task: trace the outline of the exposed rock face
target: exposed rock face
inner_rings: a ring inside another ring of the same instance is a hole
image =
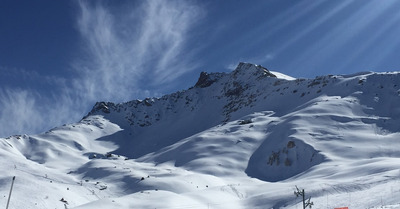
[[[201,72],[198,80],[194,86],[194,89],[190,89],[187,91],[178,92],[158,98],[147,98],[144,100],[134,100],[129,102],[118,104],[110,102],[97,102],[89,114],[117,112],[121,112],[127,111],[127,115],[125,117],[131,125],[147,126],[161,119],[161,112],[166,112],[157,108],[165,108],[173,112],[182,111],[174,108],[174,106],[179,106],[180,101],[183,97],[185,106],[190,108],[193,112],[195,108],[195,101],[199,99],[197,95],[199,93],[197,89],[203,89],[208,92],[206,97],[216,97],[219,99],[225,98],[223,114],[225,115],[226,121],[229,117],[229,114],[236,111],[242,107],[250,105],[258,95],[256,95],[250,90],[252,86],[256,85],[255,81],[267,78],[275,78],[277,77],[263,66],[240,62],[236,69],[230,73],[213,73]],[[138,112],[154,112],[154,114],[145,114],[144,118],[138,118]],[[218,83],[224,88],[221,88],[213,85]],[[158,107],[153,107],[153,111],[148,109],[155,105]],[[140,108],[140,110],[135,108]]]
[[[264,67],[260,65],[256,65],[249,63],[245,63],[241,62],[234,71],[228,74],[222,73],[213,73],[201,72],[198,80],[194,87],[203,88],[211,86],[211,85],[224,77],[230,77],[230,80],[235,82],[236,83],[235,87],[239,81],[236,80],[247,80],[252,78],[256,78],[259,79],[263,77],[272,77],[276,78],[276,76]]]
[[[268,69],[260,65],[256,65],[249,63],[245,63],[241,62],[233,72],[233,77],[236,78],[244,78],[255,77],[259,79],[259,78],[266,77],[272,77],[276,78],[276,75],[275,75],[268,70]]]
[[[101,111],[104,113],[110,113],[110,110],[106,102],[97,102],[94,106],[91,112],[91,113],[94,112],[92,113],[96,112]]]
[[[290,149],[295,147],[296,146],[294,141],[289,141],[287,144],[287,148]]]
[[[139,138],[135,138],[139,145],[131,148],[135,154],[130,157],[137,157],[146,154],[142,150],[154,151],[160,146],[166,146],[174,143],[179,139],[187,137],[199,131],[240,117],[249,113],[256,102],[263,94],[266,99],[267,90],[279,79],[265,68],[261,66],[248,63],[240,63],[235,70],[229,73],[210,73],[202,72],[196,84],[192,88],[163,96],[159,98],[147,98],[143,100],[134,100],[124,103],[98,102],[87,116],[99,114],[102,115],[107,119],[120,125],[120,126],[128,136],[135,136],[142,133],[153,132],[158,132],[152,137],[155,139],[147,139],[142,143]],[[169,131],[160,132],[157,127],[166,125],[170,126]],[[151,145],[152,140],[159,145],[142,149],[136,149],[136,147]],[[192,127],[193,121],[200,124]],[[162,143],[159,143],[159,137],[163,137]]]
[[[201,72],[200,76],[196,84],[195,83],[195,87],[204,88],[209,86],[213,84],[216,80],[217,79],[212,79],[210,75],[206,72]]]

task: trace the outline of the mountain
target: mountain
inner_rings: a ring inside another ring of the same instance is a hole
[[[315,208],[334,208],[347,206],[351,208],[400,208],[399,193],[400,157],[400,72],[379,73],[367,72],[350,75],[334,75],[320,76],[313,79],[296,79],[251,63],[240,63],[236,69],[229,73],[201,73],[197,83],[189,89],[160,97],[135,100],[124,103],[98,102],[88,114],[79,122],[58,127],[41,134],[13,136],[0,140],[0,154],[3,171],[0,177],[1,204],[6,204],[12,177],[16,178],[10,204],[10,208],[186,208],[302,208],[301,198],[294,196],[295,186],[305,190],[307,198],[311,197]]]

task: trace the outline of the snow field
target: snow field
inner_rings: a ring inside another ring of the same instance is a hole
[[[249,64],[241,64],[237,70],[229,74],[210,74],[210,86],[198,87],[157,98],[133,101],[121,104],[99,103],[89,115],[77,123],[55,128],[43,134],[14,136],[0,140],[0,157],[3,171],[0,175],[0,204],[6,204],[12,176],[17,176],[9,208],[77,208],[81,209],[100,208],[261,208],[301,208],[300,199],[295,197],[294,192],[296,186],[305,190],[316,208],[347,207],[352,208],[400,208],[399,193],[400,162],[399,158],[400,128],[400,73],[377,73],[369,72],[345,76],[323,76],[312,79],[294,79],[284,75],[274,78],[266,76],[264,68]]]

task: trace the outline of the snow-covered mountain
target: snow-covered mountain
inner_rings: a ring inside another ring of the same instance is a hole
[[[296,198],[294,193],[296,186],[305,190],[307,198],[311,196],[315,208],[333,208],[337,207],[362,208],[400,208],[400,201],[397,197],[400,193],[400,72],[384,73],[367,72],[351,75],[330,75],[317,77],[313,79],[296,79],[276,72],[272,72],[261,66],[241,62],[232,73],[201,73],[198,81],[192,88],[157,98],[150,98],[122,103],[100,102],[79,122],[52,129],[45,133],[31,136],[25,135],[13,136],[0,140],[0,154],[3,171],[0,175],[0,204],[7,204],[12,177],[16,176],[9,208],[77,208],[81,209],[102,208],[294,208],[302,208],[301,198]]]

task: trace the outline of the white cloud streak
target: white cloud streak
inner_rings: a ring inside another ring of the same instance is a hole
[[[0,125],[1,123],[0,136],[7,134],[10,129],[21,132],[25,129],[33,129],[35,125],[32,120],[32,118],[37,118],[38,115],[33,111],[31,111],[35,105],[35,101],[34,97],[30,97],[28,92],[23,90],[2,90],[0,93],[0,107],[1,105],[0,114]]]
[[[82,84],[90,98],[94,99],[117,100],[122,101],[133,96],[144,96],[139,94],[148,88],[159,88],[163,85],[172,81],[195,67],[190,57],[185,57],[186,43],[186,37],[189,33],[191,27],[201,15],[200,7],[190,5],[185,2],[155,0],[143,2],[137,7],[125,13],[127,14],[114,15],[101,4],[90,5],[85,1],[79,1],[80,15],[78,22],[78,28],[83,40],[83,45],[86,53],[83,59],[78,59],[74,67],[81,74],[83,79],[75,81],[78,85]]]
[[[39,81],[42,82],[54,85],[56,84],[60,85],[61,84],[65,84],[67,79],[60,77],[48,75],[42,75],[35,71],[28,71],[24,69],[18,68],[12,68],[1,66],[0,67],[0,71],[2,76],[7,79],[14,80],[21,82]]]
[[[0,131],[0,137],[3,137],[14,134],[30,134],[44,131],[44,129],[48,129],[57,125],[61,125],[62,122],[71,121],[71,119],[76,120],[83,116],[83,112],[78,110],[83,106],[76,103],[74,99],[68,98],[67,94],[61,95],[57,95],[56,98],[47,98],[40,96],[40,94],[33,90],[11,89],[0,90],[0,122],[1,126]]]
[[[81,49],[77,50],[77,57],[71,64],[71,69],[79,75],[71,80],[34,74],[37,81],[47,83],[55,88],[44,94],[35,89],[18,89],[0,88],[0,137],[16,134],[26,133],[30,134],[45,131],[55,126],[76,121],[80,119],[96,101],[108,101],[121,102],[143,97],[154,96],[182,75],[194,69],[196,64],[188,54],[187,38],[190,34],[190,30],[202,14],[201,8],[186,1],[173,1],[154,0],[140,2],[140,5],[122,5],[126,8],[120,8],[117,14],[99,2],[79,1],[78,6],[80,12],[77,18],[77,28],[82,40]],[[22,74],[29,74],[26,70]]]

